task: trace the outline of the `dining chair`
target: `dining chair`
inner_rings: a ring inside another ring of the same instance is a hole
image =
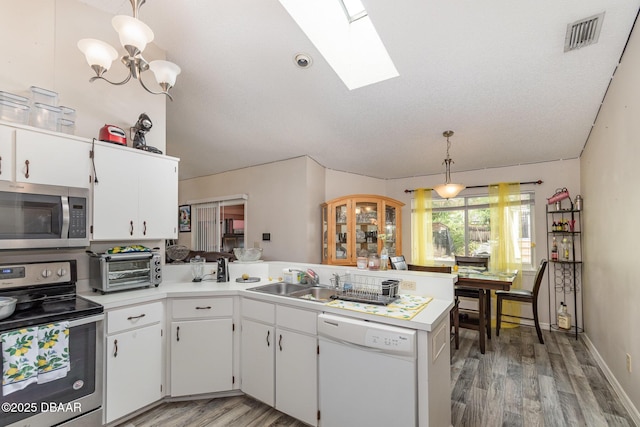
[[[451,337],[455,345],[455,349],[459,349],[459,307],[458,300],[454,298],[454,307],[450,311]],[[433,272],[442,273],[452,273],[452,266],[427,266],[412,264],[408,264],[408,270],[413,271]]]
[[[405,258],[402,254],[398,256],[390,256],[389,259],[391,266],[392,269],[401,270],[408,270],[408,266],[406,262]]]
[[[539,324],[537,299],[542,280],[547,264],[547,260],[543,259],[540,263],[534,281],[534,285],[532,291],[521,289],[514,289],[507,291],[496,291],[497,303],[496,336],[499,336],[500,328],[503,315],[509,317],[530,320],[534,321],[535,326],[540,344],[544,344],[541,329]],[[503,300],[515,301],[522,303],[532,304],[533,318],[519,316],[502,313],[502,306]],[[517,323],[513,322],[505,320],[506,323]]]
[[[455,264],[459,266],[479,267],[488,270],[489,257],[475,257],[459,256],[455,255]],[[460,286],[455,286],[454,292],[457,306],[459,303],[459,298],[465,298],[477,300],[479,306],[480,296],[485,290]],[[471,311],[476,312],[480,315],[484,311],[486,322],[486,333],[488,338],[491,339],[491,297],[489,290],[485,299],[486,303],[483,311],[478,305],[478,309],[464,309],[461,311]],[[467,329],[479,330],[478,324],[474,322],[468,321],[468,317],[459,320],[459,327]],[[478,332],[484,333],[482,330]]]

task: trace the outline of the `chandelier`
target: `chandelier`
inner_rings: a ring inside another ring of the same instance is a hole
[[[118,56],[117,51],[110,45],[100,40],[94,39],[83,39],[78,42],[78,47],[84,54],[89,65],[97,75],[90,79],[90,83],[100,78],[114,85],[122,85],[127,83],[132,77],[140,82],[141,86],[148,92],[154,94],[163,94],[173,100],[168,90],[174,86],[177,76],[181,71],[180,67],[171,62],[163,60],[156,60],[148,62],[142,57],[142,53],[148,43],[152,41],[154,37],[153,31],[145,24],[138,19],[139,10],[146,0],[130,0],[133,10],[133,17],[122,15],[115,16],[112,20],[112,25],[119,35],[120,42],[128,54],[121,57],[121,61],[129,71],[128,75],[122,82],[113,82],[102,76],[110,68],[112,63]],[[150,69],[154,74],[157,82],[162,90],[158,91],[152,91],[147,87],[142,79],[142,73]]]
[[[443,162],[445,166],[445,182],[446,183],[434,186],[433,190],[441,197],[445,199],[456,197],[465,187],[464,185],[460,184],[455,184],[451,183],[450,165],[454,161],[450,158],[449,151],[451,144],[449,138],[455,133],[449,129],[448,131],[443,132],[443,136],[447,138],[447,146],[446,157]]]

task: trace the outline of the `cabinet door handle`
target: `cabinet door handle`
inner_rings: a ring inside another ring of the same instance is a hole
[[[196,308],[195,306],[196,310],[208,310],[213,308],[210,306],[200,307],[202,306],[197,306]]]
[[[116,340],[118,339],[114,340],[114,350],[113,357],[117,357],[118,353],[118,340]]]
[[[146,226],[146,221],[144,221],[143,224],[143,235],[146,235],[147,225]]]
[[[130,235],[133,235],[134,226],[133,225],[133,221],[130,221]]]
[[[30,164],[29,160],[25,160],[25,164],[26,168],[25,178],[29,179],[29,164]]]
[[[282,350],[282,341],[283,337],[280,333],[279,340],[279,348],[281,352]]]
[[[132,320],[141,318],[145,317],[146,314],[143,313],[143,314],[136,316],[130,316],[126,319],[128,320]]]
[[[181,327],[177,326],[177,333],[176,335],[177,341],[180,341],[179,334],[180,328]]]
[[[2,173],[1,169],[2,163],[2,158],[0,155],[0,176]]]
[[[267,346],[270,347],[270,330],[268,330],[267,333],[266,338]]]

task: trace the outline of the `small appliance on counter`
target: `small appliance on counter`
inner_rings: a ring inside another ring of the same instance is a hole
[[[157,287],[162,281],[161,253],[154,252],[147,248],[130,246],[112,248],[102,255],[87,251],[90,257],[90,272],[89,279],[91,288],[103,293],[153,286]]]
[[[156,147],[148,146],[146,143],[145,135],[151,130],[152,126],[152,121],[146,113],[141,113],[135,125],[131,128],[131,132],[134,133],[133,140],[133,146],[134,148],[158,154],[163,154],[161,150],[157,149]]]
[[[105,124],[99,131],[99,140],[102,141],[122,145],[127,146],[126,135],[123,129],[116,126],[110,125]]]
[[[204,270],[206,259],[199,256],[195,256],[195,257],[190,259],[191,273],[193,278],[192,282],[201,282],[204,277]]]
[[[229,282],[229,259],[223,257],[217,259],[217,271],[216,282]]]

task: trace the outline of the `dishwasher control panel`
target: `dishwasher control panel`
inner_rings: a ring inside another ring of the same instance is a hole
[[[324,313],[318,316],[318,335],[334,341],[370,349],[384,353],[412,357],[416,356],[416,331],[411,329],[399,327],[330,314]]]
[[[382,330],[377,328],[373,329],[367,329],[365,335],[365,340],[364,345],[368,347],[384,350],[407,352],[413,351],[413,335],[416,333],[412,331],[409,333],[403,332]]]

